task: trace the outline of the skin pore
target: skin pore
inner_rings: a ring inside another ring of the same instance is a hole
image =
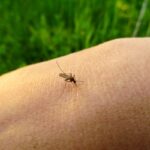
[[[133,38],[129,39],[121,39],[110,41],[88,49],[49,61],[28,66],[6,74],[0,77],[0,150],[30,150],[34,149],[41,150],[112,150],[134,150],[146,150],[150,149],[150,118],[150,80],[149,76],[150,72],[150,38]],[[56,63],[56,59],[59,64],[65,73],[75,73],[76,79],[83,82],[77,82],[77,86],[69,82],[65,82],[63,78],[59,77],[60,70]]]

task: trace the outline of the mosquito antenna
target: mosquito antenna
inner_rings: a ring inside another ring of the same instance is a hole
[[[56,63],[60,70],[64,73],[65,73],[60,66],[56,60]]]

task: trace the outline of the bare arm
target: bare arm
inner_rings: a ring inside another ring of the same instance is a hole
[[[5,150],[35,149],[44,150],[52,149],[53,150],[75,150],[79,149],[84,150],[88,149],[92,150],[107,149],[125,149],[132,150],[149,149],[150,137],[150,87],[150,80],[149,76],[150,72],[150,38],[142,39],[123,39],[111,41],[80,52],[56,59],[65,72],[75,74],[77,80],[84,81],[83,83],[77,83],[77,86],[67,82],[58,76],[60,71],[56,64],[56,60],[54,60],[29,66],[5,75],[0,78],[0,147]]]

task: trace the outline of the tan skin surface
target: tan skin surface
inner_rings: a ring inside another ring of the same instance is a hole
[[[65,82],[63,78],[59,77],[60,70],[56,64],[56,59],[41,63],[29,66],[4,75],[0,77],[0,150],[30,150],[34,149],[41,150],[127,150],[146,150],[150,149],[150,63],[150,38],[145,38],[141,39],[120,39],[111,41],[80,52],[63,57],[57,59],[64,72],[68,73],[72,73],[76,75],[76,79],[85,82],[77,82],[77,87],[72,83]]]

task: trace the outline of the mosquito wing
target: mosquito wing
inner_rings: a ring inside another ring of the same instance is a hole
[[[59,76],[64,78],[68,78],[69,76],[67,74],[63,73],[59,73]]]

